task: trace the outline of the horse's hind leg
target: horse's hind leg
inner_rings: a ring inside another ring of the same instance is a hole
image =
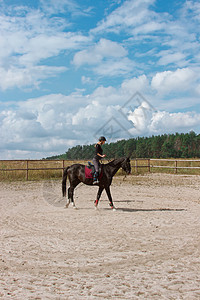
[[[76,208],[74,201],[74,187],[71,187],[71,185],[68,189],[68,200],[69,198],[68,207],[71,202],[74,209],[75,208]]]
[[[80,182],[81,181],[77,178],[73,178],[73,176],[72,176],[73,174],[70,174],[69,177],[70,187],[69,185],[68,192],[68,204],[67,202],[66,207],[68,207],[70,203],[71,203],[74,208],[77,208],[75,207],[74,198],[74,190],[76,187]]]
[[[68,189],[68,201],[66,205],[66,207],[67,209],[70,203],[70,186]]]
[[[68,201],[66,205],[66,208],[68,208],[70,203],[72,203],[73,207],[75,207],[74,201],[73,198],[74,188],[70,187],[68,189]]]

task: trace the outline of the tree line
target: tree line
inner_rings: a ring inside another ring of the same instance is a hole
[[[130,156],[130,158],[189,158],[200,157],[200,134],[198,135],[193,131],[183,134],[185,133],[166,134],[148,137],[141,137],[133,138],[126,140],[119,140],[119,141],[103,145],[103,150],[106,155],[107,159],[117,158],[125,156]],[[78,145],[74,147],[68,149],[66,153],[59,155],[46,158],[47,159],[59,159],[76,160],[80,159],[83,160],[92,159],[95,151],[94,144],[89,145]]]

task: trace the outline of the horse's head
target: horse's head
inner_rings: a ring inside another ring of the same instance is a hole
[[[125,158],[124,161],[123,161],[121,166],[124,171],[128,174],[132,173],[131,172],[131,168],[130,159],[129,158]]]

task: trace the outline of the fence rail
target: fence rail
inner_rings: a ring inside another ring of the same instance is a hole
[[[26,175],[26,180],[29,180],[30,171],[35,171],[60,170],[63,172],[65,168],[76,161],[62,160],[0,160],[0,172],[24,171]],[[169,169],[174,170],[174,173],[177,173],[181,169],[192,170],[196,170],[200,169],[200,160],[190,159],[192,160],[176,159],[144,159],[139,158],[131,160],[131,167],[135,170],[136,174],[140,168],[147,168],[148,172],[151,172],[156,169]],[[189,164],[194,163],[199,165],[191,166],[179,165],[183,162]],[[18,165],[23,165],[23,167],[12,167],[13,164]],[[33,167],[34,162],[35,163],[40,166]],[[87,161],[82,161],[80,162],[87,164]],[[166,163],[163,165],[157,163],[162,163]],[[52,164],[54,166],[48,166]]]
[[[195,162],[200,164],[200,160],[190,159],[192,160],[188,160],[178,159],[180,160],[174,159],[150,159],[150,162],[157,161],[163,162],[162,161],[166,162],[170,162],[174,163],[174,166],[164,165],[151,165],[150,168],[157,168],[170,169],[174,169],[174,173],[177,173],[177,170],[180,169],[192,169],[190,170],[200,169],[200,166],[178,166],[178,163],[184,162],[184,163],[188,162],[189,163]]]
[[[29,172],[32,171],[38,171],[57,170],[62,170],[62,173],[67,166],[65,162],[68,162],[65,160],[5,160],[1,161],[0,159],[0,165],[4,164],[4,168],[0,168],[0,172],[15,171],[22,171],[26,172],[26,180],[29,180]],[[6,164],[10,166],[12,163],[19,164],[24,164],[24,167],[22,168],[8,168],[7,169]],[[42,164],[46,164],[48,166],[44,167],[30,167],[30,164],[34,164],[32,163]],[[50,167],[49,168],[48,163],[53,164],[59,163],[60,165],[60,167]],[[68,164],[69,166],[69,161]]]

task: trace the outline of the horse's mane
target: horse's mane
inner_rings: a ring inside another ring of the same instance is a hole
[[[106,164],[106,165],[115,166],[120,162],[121,162],[126,158],[124,157],[120,158],[114,159],[113,160]]]

